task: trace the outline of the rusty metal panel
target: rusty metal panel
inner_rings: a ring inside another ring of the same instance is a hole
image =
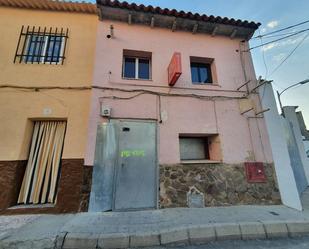
[[[264,164],[261,162],[245,162],[245,166],[247,181],[249,183],[263,183],[267,182],[266,174],[265,173]]]
[[[120,121],[118,128],[119,135],[118,146],[118,160],[116,172],[114,199],[114,210],[131,210],[156,208],[157,204],[157,159],[156,136],[156,123],[154,122]]]
[[[96,146],[94,166],[93,173],[91,195],[90,194],[89,212],[96,212],[112,210],[113,194],[114,176],[115,170],[115,166],[117,159],[117,143],[116,124],[112,123],[98,124],[97,133]]]

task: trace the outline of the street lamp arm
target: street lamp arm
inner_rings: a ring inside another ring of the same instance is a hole
[[[305,84],[309,82],[309,79],[302,81],[292,85],[288,87],[278,94],[280,95],[280,96],[286,91],[291,88],[296,87],[294,86]]]
[[[281,111],[283,116],[284,116],[284,110],[282,105],[281,98],[280,98],[283,93],[289,89],[294,87],[298,85],[302,85],[308,83],[309,83],[309,79],[305,79],[307,80],[304,80],[295,84],[292,85],[283,90],[280,94],[278,90],[277,92],[278,100],[279,102]]]

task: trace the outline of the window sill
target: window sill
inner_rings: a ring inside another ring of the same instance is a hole
[[[54,208],[55,206],[55,204],[52,204],[48,203],[46,204],[22,204],[10,207],[11,208],[7,208],[10,210],[21,209],[35,209],[50,208]]]
[[[221,86],[217,83],[203,83],[195,82],[191,82],[192,85],[195,86],[193,85],[202,86]]]
[[[220,161],[204,160],[181,160],[181,164],[219,164],[223,162]]]
[[[18,64],[31,65],[62,65],[62,61],[58,61],[60,62],[32,62],[34,63],[30,62],[22,62]]]
[[[139,81],[143,81],[150,82],[154,81],[151,79],[143,79],[129,78],[122,77],[122,80]]]

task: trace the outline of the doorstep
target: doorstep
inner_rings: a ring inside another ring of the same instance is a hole
[[[55,208],[55,205],[53,204],[20,204],[22,205],[18,205],[7,208],[8,210],[25,209],[34,209],[51,208]]]

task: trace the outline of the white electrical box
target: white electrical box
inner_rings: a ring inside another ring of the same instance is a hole
[[[111,109],[112,108],[108,107],[102,105],[101,108],[101,116],[104,117],[110,117],[111,115]]]

